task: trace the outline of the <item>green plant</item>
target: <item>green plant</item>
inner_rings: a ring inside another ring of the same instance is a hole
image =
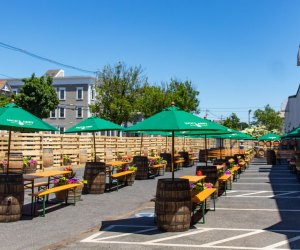
[[[54,178],[53,182],[54,186],[60,186],[68,184],[87,184],[87,181],[85,180],[79,179],[81,178],[76,177],[76,172],[74,172],[72,168],[68,166],[63,170],[67,171],[71,171],[72,172],[64,176],[60,177]]]
[[[63,155],[63,160],[66,161],[70,161],[71,160],[69,155]]]
[[[31,158],[33,157],[29,156],[27,158],[26,156],[23,160],[23,166],[26,167],[31,167],[29,166],[33,165],[37,164],[37,161]]]
[[[128,170],[131,171],[136,171],[137,169],[138,168],[133,165],[132,165],[128,167]]]

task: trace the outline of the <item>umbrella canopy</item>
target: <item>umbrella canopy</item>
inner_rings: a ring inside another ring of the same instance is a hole
[[[271,141],[276,140],[280,140],[280,136],[276,134],[272,133],[268,133],[258,138],[258,140],[269,140]]]
[[[9,170],[10,149],[11,141],[11,131],[31,132],[38,131],[57,131],[57,129],[45,122],[39,118],[28,112],[15,104],[12,103],[0,108],[0,130],[8,130],[9,132],[8,150],[7,169],[6,174],[8,174]]]
[[[202,131],[206,130],[207,131],[214,131],[225,128],[223,126],[218,124],[202,118],[196,116],[192,114],[182,110],[174,106],[170,106],[162,111],[148,118],[141,122],[126,129],[126,131],[193,131],[197,130]]]
[[[70,128],[65,131],[65,133],[69,133],[88,132],[106,131],[113,130],[121,130],[125,129],[121,126],[112,122],[105,120],[95,116],[92,116],[82,121]]]
[[[0,108],[0,129],[3,130],[8,130],[25,132],[44,131],[57,131],[57,129],[45,122],[39,118],[28,112],[15,104],[8,104],[3,107]]]
[[[96,149],[95,136],[95,132],[100,131],[108,131],[115,130],[119,131],[125,129],[121,126],[112,122],[105,120],[95,116],[92,116],[82,121],[65,131],[65,133],[69,133],[88,132],[93,132],[94,158],[95,162],[96,160]]]
[[[172,132],[172,179],[174,179],[174,140],[175,132],[184,131],[201,131],[204,135],[205,132],[223,130],[224,126],[218,124],[202,118],[196,116],[192,114],[182,110],[179,108],[173,105],[160,112],[148,118],[141,122],[126,129],[126,131],[161,131]]]
[[[300,127],[297,128],[293,130],[287,134],[286,133],[285,138],[299,138],[300,136]]]

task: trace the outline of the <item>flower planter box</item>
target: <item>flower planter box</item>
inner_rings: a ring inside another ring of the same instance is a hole
[[[35,173],[37,169],[37,163],[33,164],[25,165],[23,168],[23,173],[26,174]]]
[[[74,195],[75,197],[75,201],[77,202],[81,200],[81,196],[83,187],[83,184],[75,189],[75,194],[71,189],[68,193],[68,198],[67,203],[72,204],[74,203]],[[66,200],[66,193],[65,191],[55,192],[57,202],[58,201],[63,202]]]

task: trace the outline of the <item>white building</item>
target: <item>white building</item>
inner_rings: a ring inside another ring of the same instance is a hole
[[[285,110],[284,128],[284,132],[289,132],[295,128],[299,127],[300,125],[300,84],[295,95],[289,96],[288,99]],[[298,51],[297,58],[297,66],[300,66],[300,46]]]

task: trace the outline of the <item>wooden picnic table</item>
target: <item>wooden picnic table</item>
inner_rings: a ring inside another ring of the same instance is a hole
[[[186,179],[190,181],[188,182],[196,183],[201,182],[199,181],[204,182],[204,179],[207,177],[203,175],[201,176],[195,176],[185,175],[187,176],[183,176],[179,177],[182,179]]]
[[[154,160],[160,159],[160,156],[148,156],[148,159],[152,160],[156,161]]]
[[[216,168],[217,166],[217,170],[224,170],[225,166],[226,165],[217,165]]]
[[[31,188],[31,216],[33,216],[34,210],[33,212],[34,208],[33,203],[35,202],[33,201],[34,197],[33,195],[34,193],[35,183],[35,179],[44,178],[48,178],[47,184],[46,184],[42,186],[46,186],[47,189],[49,189],[51,180],[58,176],[65,175],[71,173],[71,171],[65,170],[48,170],[50,171],[38,172],[29,174],[25,174],[23,175],[24,183],[24,187],[27,188]],[[48,197],[47,200],[48,202]]]
[[[130,163],[126,161],[109,161],[111,162],[106,162],[106,166],[111,167],[120,166]]]

